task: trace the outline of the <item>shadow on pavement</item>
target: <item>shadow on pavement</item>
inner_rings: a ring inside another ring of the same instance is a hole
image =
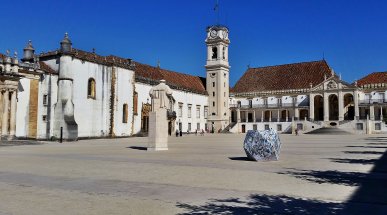
[[[177,203],[177,207],[184,209],[186,212],[181,214],[304,214],[314,214],[318,215],[323,214],[332,214],[353,215],[362,214],[383,215],[387,214],[387,151],[383,152],[368,151],[361,152],[343,151],[347,154],[361,154],[365,155],[369,154],[382,155],[379,159],[359,159],[337,158],[331,158],[331,162],[339,162],[353,164],[374,164],[373,168],[369,173],[353,172],[343,172],[335,170],[324,171],[312,170],[304,170],[290,169],[289,171],[278,173],[291,176],[314,183],[326,183],[349,186],[358,186],[357,190],[353,193],[349,200],[343,203],[335,203],[316,200],[292,197],[281,195],[263,195],[255,194],[251,195],[246,199],[233,198],[225,199],[213,199],[202,205],[197,205],[182,203]],[[372,138],[373,141],[380,141],[382,144],[387,143],[387,138]],[[349,147],[372,148],[387,148],[387,147],[365,146],[346,146]],[[247,157],[228,157],[232,160],[247,160]]]
[[[229,157],[230,160],[244,161],[248,161],[257,162],[253,160],[252,160],[247,157]]]
[[[339,203],[324,202],[315,200],[307,200],[299,198],[295,198],[282,195],[275,196],[252,194],[245,200],[237,198],[221,199],[213,199],[203,205],[193,205],[181,203],[177,203],[177,207],[184,209],[186,212],[180,214],[246,214],[292,214],[317,215],[340,214],[338,213],[343,207],[343,205]]]
[[[343,163],[355,164],[359,164],[366,165],[373,164],[377,161],[379,160],[377,159],[357,159],[341,158],[329,158],[332,162]]]
[[[131,147],[126,147],[131,149],[140,150],[147,151],[147,147],[133,146],[129,146]]]
[[[377,155],[381,155],[385,152],[371,151],[344,151],[344,153],[349,154],[370,154]]]

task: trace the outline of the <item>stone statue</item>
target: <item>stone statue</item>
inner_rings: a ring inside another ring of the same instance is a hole
[[[165,80],[161,80],[159,85],[156,86],[152,88],[151,89],[149,93],[152,100],[152,110],[155,111],[161,108],[169,109],[170,100],[169,99],[172,95],[172,91],[169,86],[168,87],[165,83]]]
[[[169,86],[165,85],[165,80],[161,80],[157,86],[152,87],[149,93],[151,98],[152,110],[149,116],[149,127],[148,146],[147,150],[152,151],[164,150],[168,150],[168,128],[167,111],[170,105],[170,99],[173,99],[172,95],[172,91]]]

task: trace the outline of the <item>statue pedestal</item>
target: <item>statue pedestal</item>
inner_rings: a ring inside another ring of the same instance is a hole
[[[160,109],[155,112],[151,112],[149,118],[149,128],[148,145],[147,150],[149,151],[153,151],[168,150],[168,131],[167,114],[167,110],[165,109]]]

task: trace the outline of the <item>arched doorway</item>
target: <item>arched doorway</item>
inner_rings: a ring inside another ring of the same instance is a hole
[[[235,111],[231,111],[231,122],[237,122],[236,115],[237,115]]]
[[[151,111],[151,104],[148,103],[144,104],[143,102],[142,106],[141,117],[141,131],[144,132],[148,132],[149,128],[149,114]]]
[[[287,110],[282,110],[281,113],[281,121],[285,122],[286,120],[287,122],[287,117],[289,117],[289,111]]]
[[[308,110],[304,109],[302,109],[302,111],[301,109],[299,113],[300,119],[300,120],[304,120],[306,118],[307,120],[308,116]]]
[[[314,120],[317,121],[323,121],[324,119],[324,101],[322,96],[320,95],[316,95],[314,98]]]
[[[328,97],[329,105],[329,120],[338,120],[338,114],[339,110],[338,99],[337,95],[333,94],[332,94]]]
[[[264,117],[265,122],[266,121],[270,121],[271,111],[267,110],[266,112],[265,110]]]
[[[344,120],[354,120],[355,111],[354,104],[354,99],[352,94],[348,93],[346,95],[345,93],[343,100],[344,98]]]

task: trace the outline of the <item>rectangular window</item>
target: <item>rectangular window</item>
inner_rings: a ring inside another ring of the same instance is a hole
[[[381,130],[381,123],[375,123],[375,130]]]
[[[215,82],[212,82],[213,87],[215,87]]]
[[[181,103],[179,103],[178,112],[178,116],[181,117],[182,117],[183,113],[183,109],[182,111],[183,107],[183,104]]]
[[[359,130],[363,130],[363,123],[356,123],[356,129]]]
[[[277,124],[277,131],[282,131],[282,125],[281,124]]]
[[[128,119],[128,105],[127,104],[123,104],[123,117],[122,121],[123,123],[127,123]]]
[[[196,118],[200,118],[200,106],[196,106]]]
[[[257,130],[257,124],[254,124],[253,126],[253,130]]]
[[[200,123],[197,123],[197,130],[199,133],[200,129]]]
[[[188,106],[188,118],[191,118],[192,110],[192,106],[190,103]]]
[[[270,129],[269,124],[265,124],[264,128],[265,126],[265,130],[269,130]]]
[[[188,123],[188,131],[191,131],[191,123]]]
[[[215,97],[215,92],[213,92],[213,97]]]
[[[48,95],[44,94],[46,95],[43,95],[43,105],[46,106],[47,106],[48,102]]]
[[[42,118],[42,119],[45,123],[47,120],[47,115],[43,115]]]
[[[226,92],[224,92],[224,97],[226,97]]]
[[[303,124],[302,123],[298,123],[297,125],[297,129],[300,131],[301,130],[303,130]]]
[[[208,108],[206,105],[204,108],[204,118],[207,119],[208,115]]]
[[[213,102],[213,107],[215,107],[215,102]]]

